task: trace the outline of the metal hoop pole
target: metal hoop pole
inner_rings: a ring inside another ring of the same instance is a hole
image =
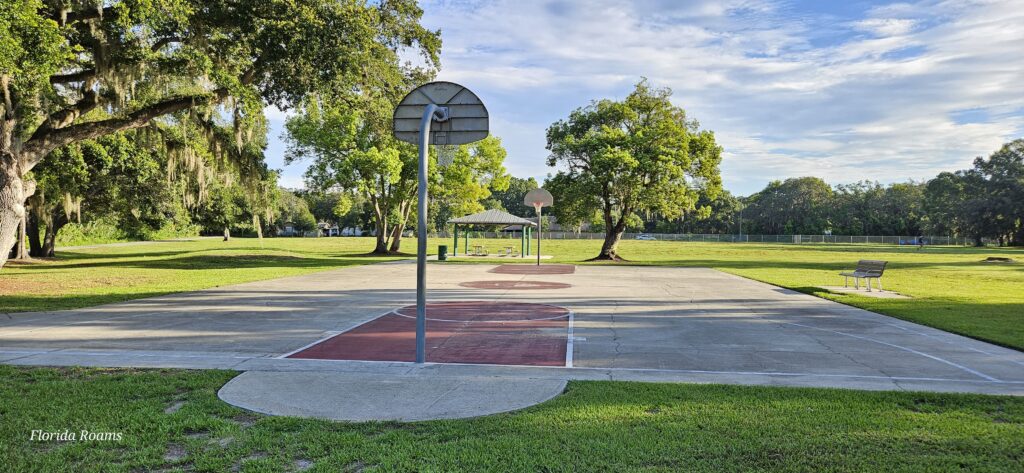
[[[418,186],[417,258],[416,329],[416,363],[425,363],[425,331],[426,315],[425,302],[426,278],[427,226],[426,228],[428,203],[427,182],[428,153],[430,142],[429,131],[437,105],[431,103],[426,106],[421,121],[419,131]]]
[[[542,225],[542,206],[537,206],[538,224],[537,249],[537,266],[540,266],[541,254]]]

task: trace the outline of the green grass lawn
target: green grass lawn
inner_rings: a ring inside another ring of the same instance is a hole
[[[0,270],[0,313],[68,309],[252,281],[290,276],[345,266],[399,259],[394,257],[370,257],[365,254],[373,248],[373,240],[368,238],[266,238],[262,242],[253,238],[235,238],[227,243],[215,238],[191,241],[153,242],[131,245],[112,245],[63,251],[58,249],[58,258],[51,260],[39,260],[26,264],[12,262]]]
[[[1024,398],[992,396],[784,388],[609,382],[571,382],[565,395],[523,411],[467,420],[412,423],[348,423],[261,416],[224,404],[216,396],[216,390],[236,373],[224,371],[23,368],[0,366],[0,463],[6,471],[286,471],[307,468],[311,471],[795,471],[978,471],[1004,472],[1024,470]],[[122,441],[62,442],[31,441],[31,430],[121,432]]]

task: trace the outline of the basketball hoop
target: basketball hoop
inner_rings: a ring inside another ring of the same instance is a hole
[[[524,205],[533,206],[539,215],[542,207],[553,205],[553,197],[549,192],[542,188],[538,188],[528,192],[524,198]]]
[[[437,161],[439,166],[443,167],[447,167],[453,164],[458,150],[458,145],[443,144],[435,146],[437,153]]]
[[[472,91],[458,84],[440,81],[425,84],[415,89],[405,96],[395,109],[393,116],[393,132],[396,139],[418,145],[417,235],[416,330],[416,363],[425,363],[426,325],[426,276],[428,185],[427,176],[429,152],[428,147],[434,145],[437,149],[438,165],[448,167],[454,160],[458,145],[471,143],[486,138],[489,130],[488,113],[481,100]]]
[[[533,206],[536,210],[538,219],[537,252],[537,265],[540,265],[541,252],[542,218],[542,207],[553,205],[553,196],[546,190],[542,188],[538,188],[528,192],[524,198],[524,205]]]

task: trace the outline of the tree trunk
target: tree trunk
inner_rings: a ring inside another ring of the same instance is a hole
[[[381,255],[388,254],[389,250],[388,245],[388,236],[384,225],[379,222],[375,222],[376,230],[375,234],[376,238],[376,245],[373,254],[377,254]]]
[[[625,209],[617,222],[613,223],[612,206],[609,199],[605,196],[604,201],[603,215],[604,219],[605,236],[600,253],[597,257],[590,259],[593,261],[601,260],[624,261],[617,253],[617,247],[625,228],[626,216],[629,215],[629,209]]]
[[[612,228],[607,230],[599,255],[591,260],[600,260],[623,261],[625,260],[617,254],[617,246],[621,240],[622,235],[624,232],[624,226],[621,222]]]
[[[46,223],[46,228],[44,234],[44,239],[41,253],[43,257],[55,257],[55,247],[56,237],[61,229],[69,222],[65,213],[60,207],[52,209],[48,216]]]
[[[19,226],[25,211],[24,203],[26,199],[24,186],[16,157],[10,151],[0,151],[0,269],[4,266],[17,239]]]
[[[39,219],[37,214],[34,210],[29,212],[26,230],[27,228],[27,238],[29,246],[29,255],[32,257],[42,257],[43,255],[41,242],[39,236]]]
[[[14,258],[20,260],[26,260],[30,259],[26,244],[28,212],[24,212],[19,226],[18,236],[14,250]]]
[[[224,234],[223,241],[229,241],[231,237],[230,232],[230,228],[229,226],[225,226],[223,236]]]
[[[401,243],[402,235],[407,225],[412,207],[411,203],[405,203],[400,207],[401,221],[396,226],[392,236],[392,240],[390,248],[390,253],[399,253]]]
[[[394,227],[392,234],[391,242],[389,250],[390,253],[399,253],[401,244],[402,234],[404,231],[404,224],[399,224]]]
[[[67,221],[62,212],[58,210],[54,212],[54,215],[50,218],[45,231],[42,252],[42,257],[55,257],[55,245],[56,237],[60,229],[65,225]]]

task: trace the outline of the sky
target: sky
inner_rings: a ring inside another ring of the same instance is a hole
[[[845,0],[625,0],[532,1],[422,0],[424,26],[442,31],[442,69],[437,79],[457,82],[475,91],[489,109],[491,133],[501,137],[508,154],[505,165],[513,176],[542,179],[554,170],[546,166],[545,132],[548,126],[595,99],[622,99],[642,77],[674,91],[672,101],[714,134],[724,150],[721,171],[725,188],[738,195],[754,194],[772,180],[813,175],[835,184],[869,180],[885,183],[927,179],[941,172],[969,167],[975,156],[986,156],[1009,140],[1024,137],[1024,0],[885,2]],[[271,126],[268,164],[282,170],[281,185],[302,188],[303,162],[284,166],[283,112],[268,109]]]

